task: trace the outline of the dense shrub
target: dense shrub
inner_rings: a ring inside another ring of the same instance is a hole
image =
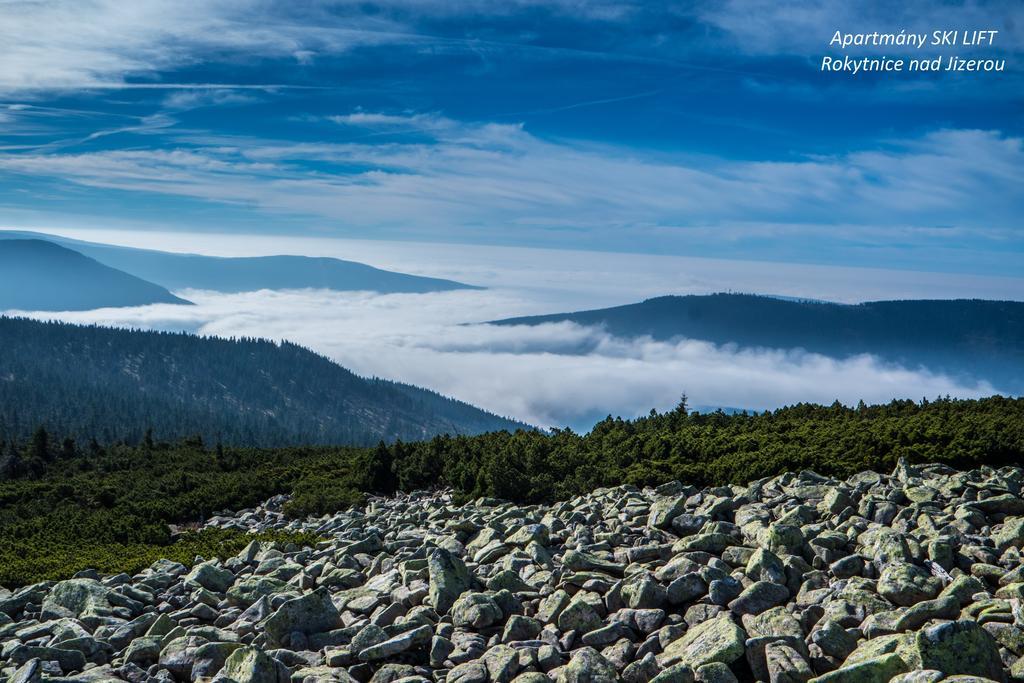
[[[64,541],[53,541],[43,536],[12,544],[6,543],[0,545],[0,586],[18,586],[45,580],[66,578],[84,569],[92,568],[107,574],[126,572],[134,574],[160,559],[165,558],[191,566],[197,557],[225,559],[238,553],[253,541],[290,543],[299,547],[313,545],[320,540],[316,535],[285,532],[250,534],[236,530],[206,529],[201,531],[185,533],[172,543],[165,545],[135,543],[131,544],[83,542],[78,544],[69,544]]]

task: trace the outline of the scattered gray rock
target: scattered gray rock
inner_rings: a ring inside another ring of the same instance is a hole
[[[942,466],[900,464],[891,475],[865,472],[841,481],[807,472],[785,474],[751,484],[699,490],[676,481],[653,490],[621,485],[548,506],[524,506],[487,498],[459,505],[448,490],[369,499],[365,507],[305,520],[288,520],[280,511],[280,496],[254,509],[216,515],[206,526],[254,531],[287,530],[314,532],[324,539],[313,548],[254,542],[235,557],[181,564],[162,560],[134,576],[82,572],[73,579],[0,591],[0,676],[16,683],[95,681],[230,683],[613,683],[729,683],[759,679],[774,683],[919,683],[1024,680],[1024,472],[1018,467],[957,472]]]

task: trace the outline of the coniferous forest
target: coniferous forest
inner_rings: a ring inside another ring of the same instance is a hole
[[[84,441],[139,443],[148,431],[157,438],[172,440],[197,435],[210,442],[238,445],[373,444],[380,440],[415,440],[446,433],[467,434],[526,426],[425,389],[386,380],[364,378],[301,346],[258,339],[221,339],[185,334],[39,322],[20,318],[0,318],[0,440],[25,441],[41,423],[52,432]]]

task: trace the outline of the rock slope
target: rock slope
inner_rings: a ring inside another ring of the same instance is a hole
[[[449,491],[372,499],[365,508],[316,519],[288,520],[280,512],[281,496],[258,508],[214,517],[207,525],[254,530],[278,529],[315,530],[326,539],[314,548],[274,547],[255,543],[228,561],[199,561],[191,568],[162,560],[135,576],[99,576],[94,573],[0,593],[0,664],[9,681],[206,681],[244,683],[315,681],[493,683],[670,683],[750,681],[793,683],[1024,680],[1024,565],[1020,560],[1024,537],[1023,469],[955,471],[940,465],[901,465],[889,476],[866,471],[843,482],[803,471],[739,486],[699,489],[677,482],[644,490],[623,485],[549,506],[523,506],[486,498],[458,506]]]

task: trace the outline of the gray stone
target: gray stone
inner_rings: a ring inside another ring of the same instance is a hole
[[[320,588],[301,597],[288,600],[269,617],[264,628],[268,647],[280,647],[285,645],[292,633],[297,632],[304,634],[318,633],[330,630],[340,625],[340,615],[326,589]]]
[[[503,617],[502,611],[492,596],[481,593],[465,592],[457,599],[450,610],[452,621],[456,626],[480,629],[499,623]]]
[[[438,548],[432,550],[428,556],[429,590],[428,596],[431,604],[439,614],[446,614],[461,595],[472,587],[472,576],[461,559],[444,549]]]

